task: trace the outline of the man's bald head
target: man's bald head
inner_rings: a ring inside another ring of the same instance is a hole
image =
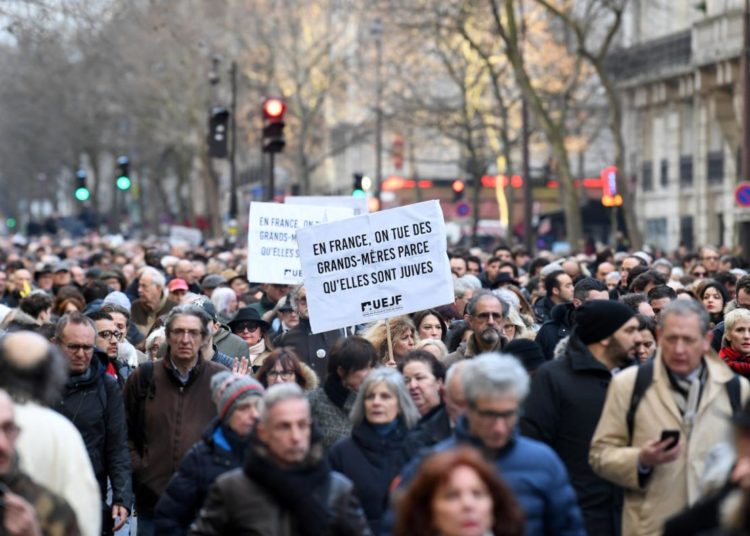
[[[31,400],[47,405],[56,403],[67,378],[65,362],[59,351],[44,338],[34,333],[22,331],[6,335],[0,342],[0,389],[5,389],[16,402],[23,402]]]
[[[0,344],[0,355],[2,355],[2,359],[12,364],[20,369],[32,368],[47,359],[50,346],[50,343],[43,337],[35,333],[26,331],[22,331],[9,334],[3,338]]]

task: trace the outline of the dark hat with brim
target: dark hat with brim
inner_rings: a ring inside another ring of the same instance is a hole
[[[497,277],[492,283],[492,289],[497,288],[502,285],[511,284],[517,286],[519,285],[519,281],[513,278],[512,275],[505,272],[500,272]]]
[[[269,323],[261,319],[259,312],[255,309],[251,307],[244,307],[238,310],[236,315],[228,324],[232,331],[239,324],[246,322],[252,322],[258,324],[265,334],[271,327]]]

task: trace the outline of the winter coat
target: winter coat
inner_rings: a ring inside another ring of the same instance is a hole
[[[496,466],[498,473],[516,498],[525,516],[527,535],[586,536],[582,515],[576,501],[576,495],[570,483],[565,467],[553,450],[543,443],[515,433],[507,445],[487,460]],[[399,489],[404,489],[416,474],[423,459],[431,453],[447,451],[461,445],[471,445],[489,455],[479,439],[470,435],[467,418],[463,415],[456,423],[453,436],[441,442],[407,465],[402,474]],[[392,534],[393,517],[390,510],[382,534]]]
[[[588,450],[601,413],[612,376],[609,370],[595,358],[577,336],[571,335],[564,356],[539,367],[532,379],[530,392],[525,402],[523,415],[520,425],[523,435],[548,444],[558,455],[565,465],[578,498],[578,503],[582,510],[588,534],[616,535],[620,533],[621,524],[622,494],[618,487],[596,475],[588,463]]]
[[[689,508],[671,518],[665,522],[663,536],[716,536],[720,534],[734,534],[727,531],[721,531],[720,527],[728,522],[727,513],[732,513],[736,504],[738,489],[735,485],[727,484],[715,493],[701,499]]]
[[[112,484],[112,504],[122,505],[131,511],[133,502],[130,458],[127,443],[127,434],[123,398],[117,380],[106,374],[105,369],[95,357],[84,374],[70,377],[63,390],[62,397],[55,409],[69,419],[81,433],[99,486],[102,498],[106,497],[108,477]]]
[[[728,418],[732,411],[725,383],[733,379],[734,373],[714,354],[703,356],[707,374],[690,437],[686,436],[687,430],[674,397],[660,350],[654,359],[653,380],[641,399],[634,417],[632,444],[629,437],[626,416],[629,408],[638,368],[632,367],[623,371],[612,379],[600,420],[593,437],[589,455],[589,462],[596,473],[625,489],[623,516],[623,536],[646,536],[660,534],[663,522],[687,506],[695,503],[699,497],[699,482],[709,450],[730,435],[731,424]],[[647,478],[639,478],[638,459],[641,445],[659,438],[663,430],[680,430],[683,447],[680,457],[675,461],[655,467]],[[742,402],[746,401],[750,392],[750,385],[746,379],[740,378]]]
[[[551,314],[552,310],[556,305],[551,298],[545,295],[536,300],[532,307],[537,321],[540,325],[552,319]]]
[[[322,384],[327,377],[328,355],[330,349],[339,338],[345,335],[345,330],[342,329],[313,334],[308,318],[301,319],[298,325],[279,337],[277,347],[288,346],[293,347],[301,361],[309,365],[316,372]]]
[[[410,458],[406,441],[408,430],[403,422],[399,419],[398,427],[382,438],[369,423],[363,422],[353,428],[351,437],[337,442],[328,453],[332,469],[341,473],[352,481],[365,513],[373,534],[380,534],[380,521],[388,506],[389,488],[394,478],[398,475]]]
[[[484,352],[478,346],[474,336],[472,335],[466,342],[462,342],[456,350],[445,357],[442,361],[446,369],[447,369],[458,361],[465,359],[473,358],[474,356]],[[494,349],[486,350],[488,352],[495,351],[499,352],[505,345],[507,341],[502,335]]]
[[[186,535],[190,525],[194,520],[204,502],[212,483],[222,474],[242,466],[247,442],[243,443],[236,441],[230,442],[224,429],[216,419],[205,431],[202,439],[191,448],[183,459],[177,472],[172,476],[164,493],[160,498],[155,511],[155,521],[158,534],[166,536]],[[234,449],[231,443],[235,443]]]
[[[411,455],[418,453],[422,448],[431,447],[440,442],[450,437],[453,432],[449,417],[444,404],[441,403],[425,415],[421,417],[414,429],[410,430],[407,439],[408,449]]]
[[[342,391],[338,394],[344,402],[341,407],[333,402],[331,398],[326,392],[326,386],[315,389],[308,394],[308,398],[312,419],[322,434],[322,443],[324,448],[328,449],[341,439],[351,436],[352,425],[349,419],[349,414],[356,398],[356,394],[352,391],[346,393]],[[340,389],[347,389],[341,385]]]
[[[173,308],[179,304],[166,298],[165,295],[162,299],[156,311],[151,311],[142,299],[138,299],[131,303],[131,317],[130,319],[142,335],[147,336],[155,322],[159,317],[168,313]]]
[[[68,419],[50,408],[44,407],[30,401],[23,403],[15,403],[15,421],[22,430],[16,442],[16,451],[20,458],[21,470],[36,482],[65,500],[74,511],[82,536],[100,536],[102,520],[102,499],[89,457],[80,433]]]
[[[534,340],[538,343],[546,359],[549,360],[553,359],[554,352],[555,348],[559,341],[568,336],[575,324],[575,308],[572,303],[563,303],[555,306],[550,313],[551,318],[541,326]]]
[[[256,439],[251,444],[243,469],[236,469],[221,475],[211,487],[207,498],[189,534],[195,536],[222,536],[232,534],[280,536],[297,536],[301,534],[312,534],[323,536],[370,536],[371,532],[351,482],[344,476],[332,470],[322,455],[322,446],[314,441],[305,460],[292,468],[281,469],[271,457],[266,447]],[[318,507],[324,512],[315,512]]]
[[[218,351],[232,358],[236,358],[249,357],[249,348],[246,342],[238,336],[232,333],[228,327],[222,324],[219,329],[219,330],[214,336],[214,345]]]
[[[718,355],[734,372],[746,378],[750,376],[750,357],[744,356],[739,352],[728,346],[724,346],[720,351]]]
[[[199,359],[184,386],[170,364],[170,360],[165,358],[153,362],[153,379],[147,396],[142,398],[138,379],[143,372],[143,365],[133,372],[127,382],[124,391],[128,431],[128,444],[131,456],[137,510],[146,515],[152,515],[159,496],[164,492],[171,476],[177,470],[182,459],[190,447],[200,439],[204,430],[216,415],[216,409],[211,397],[210,381],[213,374],[227,370],[223,365]]]

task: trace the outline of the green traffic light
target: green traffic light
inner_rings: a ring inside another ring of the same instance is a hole
[[[17,222],[15,218],[10,217],[6,219],[6,227],[10,229],[15,228],[17,224]]]
[[[352,192],[352,197],[359,198],[364,198],[366,197],[366,193],[365,191],[360,189],[357,189]]]
[[[90,196],[90,193],[88,189],[84,187],[80,187],[75,190],[75,197],[77,200],[82,202],[88,200]]]
[[[131,181],[128,176],[121,176],[116,179],[116,185],[118,189],[123,190],[129,190],[131,186]]]

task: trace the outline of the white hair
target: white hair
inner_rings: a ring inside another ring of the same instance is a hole
[[[166,284],[166,280],[164,275],[158,270],[150,266],[145,266],[142,270],[140,277],[148,276],[153,284],[163,289]]]
[[[231,288],[225,287],[219,287],[214,290],[210,299],[216,310],[217,314],[222,314],[226,313],[230,300],[235,296],[235,292]]]
[[[475,405],[478,399],[482,397],[515,396],[522,403],[529,391],[529,376],[518,359],[508,354],[492,353],[482,354],[468,361],[461,376],[461,385],[467,401],[471,406]]]

